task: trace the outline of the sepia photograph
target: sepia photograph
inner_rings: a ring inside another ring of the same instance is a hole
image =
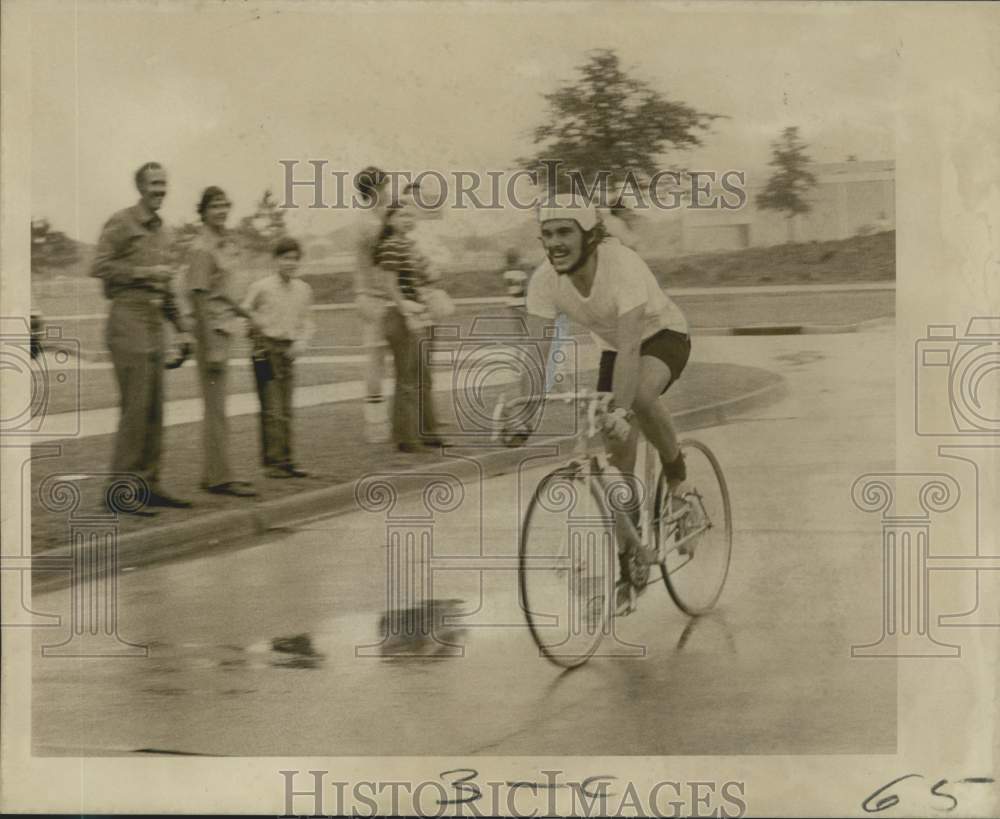
[[[53,813],[188,812],[294,815],[937,816],[997,815],[996,640],[1000,621],[1000,442],[1000,165],[996,145],[1000,17],[992,6],[933,4],[545,2],[208,2],[3,0],[2,351],[4,810]]]

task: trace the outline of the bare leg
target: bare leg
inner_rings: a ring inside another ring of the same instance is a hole
[[[678,437],[669,411],[660,396],[672,377],[669,368],[662,360],[647,356],[640,359],[640,382],[633,408],[637,425],[651,445],[656,449],[663,464],[671,463],[677,458],[679,451]],[[670,490],[674,491],[679,481],[671,481]]]

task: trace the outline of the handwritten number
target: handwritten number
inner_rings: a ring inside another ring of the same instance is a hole
[[[874,807],[869,806],[872,800],[892,786],[900,782],[909,778],[924,778],[918,774],[907,774],[891,781],[882,786],[865,799],[861,806],[865,811],[871,813],[880,812],[894,806],[899,803],[899,796],[892,794],[881,798],[876,801]]]
[[[438,805],[450,805],[465,804],[476,801],[481,798],[482,794],[480,787],[473,781],[478,775],[478,771],[470,768],[460,768],[446,771],[439,774],[442,779],[450,775],[463,773],[467,775],[457,778],[451,783],[460,798],[452,800],[447,799],[443,800],[437,799]]]
[[[952,806],[945,808],[939,808],[938,810],[950,811],[958,806],[958,801],[952,794],[939,791],[940,787],[948,783],[948,779],[942,779],[937,782],[934,785],[931,789],[932,794],[948,799],[952,802]]]
[[[894,785],[909,778],[924,778],[919,774],[907,774],[891,781],[879,788],[865,799],[861,806],[867,813],[875,813],[883,811],[897,805],[900,801],[899,797],[894,793],[875,799]],[[952,794],[941,790],[943,786],[950,784],[948,779],[939,779],[930,789],[930,793],[934,795],[950,801],[950,806],[934,809],[943,812],[949,812],[955,809],[959,804],[958,799]],[[957,780],[957,784],[992,784],[994,780],[988,777],[969,777]],[[874,800],[874,806],[870,803]]]

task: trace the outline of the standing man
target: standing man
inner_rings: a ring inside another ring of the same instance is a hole
[[[152,507],[188,508],[192,503],[169,495],[158,483],[163,425],[164,318],[170,320],[179,333],[181,343],[191,343],[173,295],[173,270],[169,263],[169,243],[158,212],[166,195],[167,181],[163,166],[148,161],[135,172],[135,183],[141,198],[137,204],[114,214],[103,227],[97,246],[91,274],[103,281],[104,294],[112,303],[105,331],[120,394],[121,412],[112,461],[112,472],[133,474],[144,480],[150,490],[145,506],[132,510],[116,509],[111,510],[149,517],[158,513]]]
[[[311,287],[297,276],[302,253],[300,242],[288,236],[279,239],[274,249],[277,272],[252,283],[241,307],[250,316],[252,337],[254,343],[253,364],[261,410],[261,430],[262,460],[269,478],[305,478],[308,474],[296,466],[292,456],[291,439],[293,380],[293,360],[305,350],[314,331],[311,309],[313,295]]]

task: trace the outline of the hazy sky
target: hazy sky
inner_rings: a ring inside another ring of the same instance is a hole
[[[157,159],[167,166],[171,186],[163,213],[169,222],[191,219],[200,190],[208,184],[223,185],[235,202],[234,220],[247,212],[264,187],[282,185],[281,159],[322,159],[351,172],[368,163],[416,169],[504,169],[531,149],[530,134],[545,113],[541,94],[570,79],[590,48],[616,48],[628,69],[673,99],[731,118],[716,122],[703,147],[673,157],[690,168],[744,168],[759,180],[769,158],[769,143],[785,125],[799,125],[816,161],[893,158],[896,38],[880,7],[759,5],[754,11],[712,4],[692,9],[676,5],[533,3],[177,3],[60,2],[34,4],[32,18],[32,216],[47,216],[56,228],[94,242],[104,218],[136,199],[131,174],[144,160]],[[295,229],[322,233],[343,224],[344,213],[299,210],[289,218]]]

